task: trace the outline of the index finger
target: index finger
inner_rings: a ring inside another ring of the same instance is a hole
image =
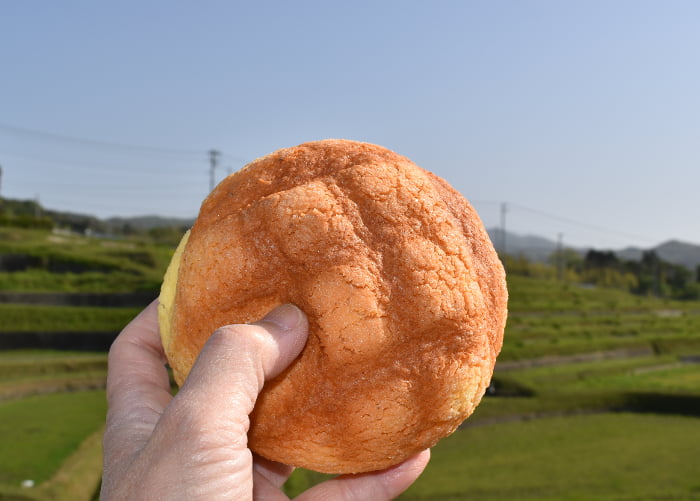
[[[165,366],[166,360],[161,341],[157,315],[158,300],[155,300],[148,306],[123,329],[110,348],[108,364],[107,393],[108,407],[107,422],[104,439],[105,458],[117,462],[138,452],[149,438],[164,409],[172,398],[169,377]]]
[[[384,470],[355,475],[343,475],[319,484],[294,499],[300,501],[323,500],[331,499],[348,501],[369,499],[376,500],[392,500],[404,491],[418,478],[425,468],[430,458],[430,450],[427,449],[399,464]]]

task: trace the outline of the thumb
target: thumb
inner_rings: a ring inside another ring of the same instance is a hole
[[[150,499],[157,493],[158,499],[251,499],[253,491],[252,474],[253,457],[247,446],[249,415],[265,380],[279,373],[292,362],[304,346],[307,335],[307,319],[299,309],[291,305],[284,305],[274,310],[262,320],[254,324],[225,326],[214,332],[202,350],[182,388],[166,407],[144,448],[135,460],[129,464],[122,476],[122,483],[112,480],[114,499]]]
[[[216,330],[205,344],[184,384],[172,403],[176,415],[187,415],[194,423],[205,424],[207,429],[228,429],[239,446],[246,447],[248,418],[265,381],[281,373],[300,353],[306,342],[308,331],[308,322],[302,311],[294,305],[288,304],[278,307],[261,320],[253,324],[229,325]]]

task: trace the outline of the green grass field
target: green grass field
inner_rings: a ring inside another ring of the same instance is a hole
[[[561,417],[477,427],[460,430],[434,448],[431,461],[424,475],[399,499],[410,500],[454,500],[473,499],[493,501],[532,500],[593,500],[700,499],[700,479],[697,468],[697,452],[700,445],[700,420],[696,418],[622,413]]]
[[[448,501],[475,499],[489,501],[536,500],[609,500],[700,499],[700,478],[697,474],[697,451],[700,444],[700,419],[692,417],[621,413],[603,413],[534,419],[472,427],[459,430],[433,448],[429,465],[417,482],[398,499],[409,501],[427,500]],[[299,469],[293,474],[287,493],[295,495],[327,477]]]
[[[0,484],[16,486],[26,479],[34,480],[37,484],[49,479],[62,463],[80,444],[90,434],[103,425],[106,408],[106,401],[103,391],[88,391],[84,392],[69,392],[46,395],[36,395],[20,399],[0,403],[0,436],[2,440],[0,450]]]

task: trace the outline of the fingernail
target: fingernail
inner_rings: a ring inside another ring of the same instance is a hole
[[[278,326],[284,330],[290,330],[298,326],[301,321],[303,315],[300,309],[292,304],[285,304],[276,308],[267,315],[262,321],[270,322]]]

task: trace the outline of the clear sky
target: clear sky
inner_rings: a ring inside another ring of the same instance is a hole
[[[476,206],[488,228],[500,225],[500,205],[507,202],[506,228],[517,233],[541,235],[555,240],[560,232],[565,244],[619,248],[628,245],[652,246],[672,238],[700,244],[700,2],[692,1],[337,1],[117,1],[0,2],[0,196],[39,199],[44,207],[95,214],[101,217],[152,214],[193,218],[209,188],[208,149],[223,151],[217,180],[255,158],[282,147],[330,137],[369,141],[393,149],[448,180]]]

